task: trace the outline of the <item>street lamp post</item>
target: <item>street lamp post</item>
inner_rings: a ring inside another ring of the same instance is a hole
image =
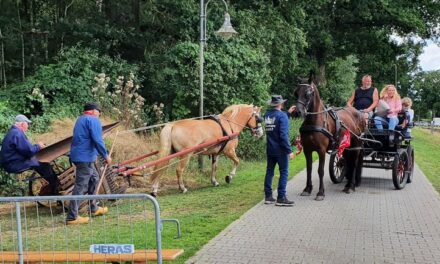
[[[200,40],[199,63],[200,63],[199,76],[200,99],[199,106],[199,115],[201,119],[203,119],[204,113],[204,102],[203,104],[204,98],[204,48],[207,42],[206,35],[207,9],[208,5],[211,0],[207,0],[206,5],[204,0],[200,0]],[[225,6],[226,11],[224,16],[225,20],[222,26],[216,33],[220,36],[227,39],[237,33],[233,28],[230,21],[230,16],[228,13],[228,6],[225,0],[222,0]],[[203,161],[202,156],[199,156],[199,167],[203,169]]]

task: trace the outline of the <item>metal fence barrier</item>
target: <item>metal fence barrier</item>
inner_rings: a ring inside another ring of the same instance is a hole
[[[162,263],[163,256],[162,243],[162,225],[164,221],[177,223],[177,238],[181,235],[179,220],[173,219],[161,219],[159,204],[155,198],[147,194],[111,194],[107,195],[48,196],[26,197],[0,197],[0,263],[10,262],[4,257],[10,254],[18,254],[18,263],[33,262],[25,259],[32,252],[39,252],[41,257],[42,252],[59,252],[65,255],[74,252],[78,253],[85,252],[95,253],[100,250],[107,254],[119,254],[128,252],[134,256],[134,248],[141,249],[146,255],[156,253],[157,262]],[[97,217],[91,217],[87,224],[79,225],[67,225],[65,220],[68,208],[68,202],[72,200],[84,200],[80,210],[80,215],[88,215],[88,205],[93,198],[98,201],[99,206],[109,206],[109,214]],[[66,262],[81,262],[81,260],[72,260],[66,259]],[[151,228],[155,229],[155,233],[146,231]],[[151,246],[148,241],[156,241]],[[154,215],[147,214],[153,210]],[[152,202],[146,204],[146,200]],[[179,255],[184,251],[180,250]],[[45,206],[40,206],[44,202]]]

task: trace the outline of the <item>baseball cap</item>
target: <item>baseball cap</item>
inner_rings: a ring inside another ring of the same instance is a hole
[[[15,118],[15,122],[23,122],[32,123],[25,115],[19,114],[21,115],[17,115]]]
[[[92,102],[88,102],[90,103],[86,103],[84,106],[84,111],[95,110],[99,110],[97,111],[101,112],[101,109],[98,103]]]

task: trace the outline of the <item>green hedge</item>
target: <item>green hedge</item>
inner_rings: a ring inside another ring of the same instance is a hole
[[[241,158],[247,160],[262,160],[266,158],[266,139],[265,134],[262,138],[258,139],[252,136],[250,130],[246,130],[240,135],[239,142],[237,151],[237,155]],[[291,141],[292,146],[294,149],[294,142],[297,135],[299,135],[299,128],[302,123],[302,119],[290,119],[289,131],[290,130],[289,134]]]

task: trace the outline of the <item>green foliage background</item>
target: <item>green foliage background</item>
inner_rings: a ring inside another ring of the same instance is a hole
[[[77,115],[83,103],[93,99],[91,91],[97,75],[104,72],[110,79],[107,92],[113,93],[117,77],[132,74],[141,87],[138,92],[145,98],[142,115],[144,123],[158,122],[153,105],[164,104],[162,121],[198,116],[199,96],[199,3],[193,0],[113,1],[85,1],[2,0],[0,4],[0,47],[0,71],[1,99],[12,111],[27,114],[36,120],[34,131],[44,131],[52,119]],[[219,113],[228,105],[235,103],[251,103],[262,106],[271,93],[281,94],[291,102],[298,77],[308,76],[311,71],[315,73],[316,81],[327,104],[341,106],[364,74],[372,74],[374,85],[379,88],[398,79],[401,96],[411,96],[418,102],[420,111],[438,113],[440,105],[424,100],[431,94],[425,86],[425,73],[421,73],[417,61],[424,44],[409,37],[416,35],[424,39],[439,37],[440,5],[434,1],[339,1],[323,0],[311,2],[298,0],[276,1],[237,0],[228,3],[233,25],[239,35],[226,41],[214,35],[223,20],[224,8],[222,1],[210,1],[207,14],[207,45],[205,49],[205,113],[210,114]],[[109,96],[105,105],[119,106]],[[395,34],[403,37],[401,42],[394,41]]]

